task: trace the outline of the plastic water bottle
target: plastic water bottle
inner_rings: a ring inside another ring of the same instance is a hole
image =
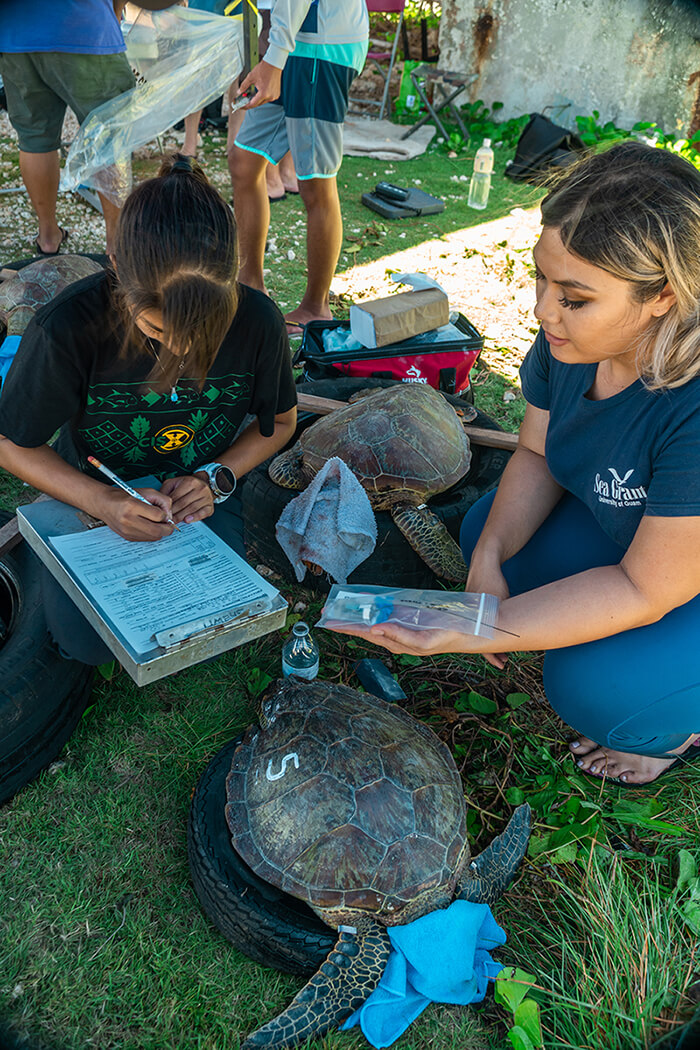
[[[311,680],[317,676],[319,668],[319,648],[311,635],[307,624],[300,621],[293,625],[292,633],[285,643],[282,649],[282,670],[285,677],[293,674],[303,678]]]
[[[490,139],[485,138],[475,157],[474,166],[469,188],[468,205],[476,209],[485,209],[487,205],[491,183],[491,174],[493,170],[494,156]]]

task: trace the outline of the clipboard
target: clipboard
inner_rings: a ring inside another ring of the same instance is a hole
[[[266,601],[237,603],[235,597],[214,615],[174,623],[158,631],[153,637],[153,648],[143,652],[133,647],[119,630],[119,626],[96,604],[86,587],[75,577],[51,543],[51,538],[90,531],[75,508],[53,498],[18,508],[17,519],[21,535],[73,601],[137,685],[144,685],[165,677],[283,627],[286,621],[288,604],[277,591]]]

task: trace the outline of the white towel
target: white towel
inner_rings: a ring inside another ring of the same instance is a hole
[[[347,116],[343,127],[343,154],[351,156],[369,156],[377,159],[398,161],[412,159],[424,153],[437,129],[431,125],[425,125],[407,139],[400,137],[409,129],[405,126],[397,125],[388,120],[379,120],[365,117]]]
[[[305,561],[319,565],[338,583],[345,583],[349,574],[372,553],[376,544],[377,530],[374,514],[367,494],[348,466],[338,457],[330,458],[305,490],[285,507],[277,523],[276,534],[278,541],[292,563],[298,580],[302,581],[306,572]]]

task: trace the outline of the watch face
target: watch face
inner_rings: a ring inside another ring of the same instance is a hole
[[[221,464],[215,472],[215,483],[220,492],[227,495],[234,491],[236,483],[235,475],[231,469]]]

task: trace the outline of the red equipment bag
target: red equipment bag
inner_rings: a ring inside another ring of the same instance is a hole
[[[483,346],[483,338],[463,315],[459,314],[453,326],[458,331],[452,339],[431,344],[416,337],[379,348],[369,348],[346,351],[325,351],[323,343],[323,332],[340,326],[350,329],[347,321],[313,321],[305,326],[302,343],[293,360],[294,365],[303,363],[304,371],[300,381],[305,382],[342,376],[388,379],[424,383],[449,394],[466,395],[470,390],[469,373]]]

